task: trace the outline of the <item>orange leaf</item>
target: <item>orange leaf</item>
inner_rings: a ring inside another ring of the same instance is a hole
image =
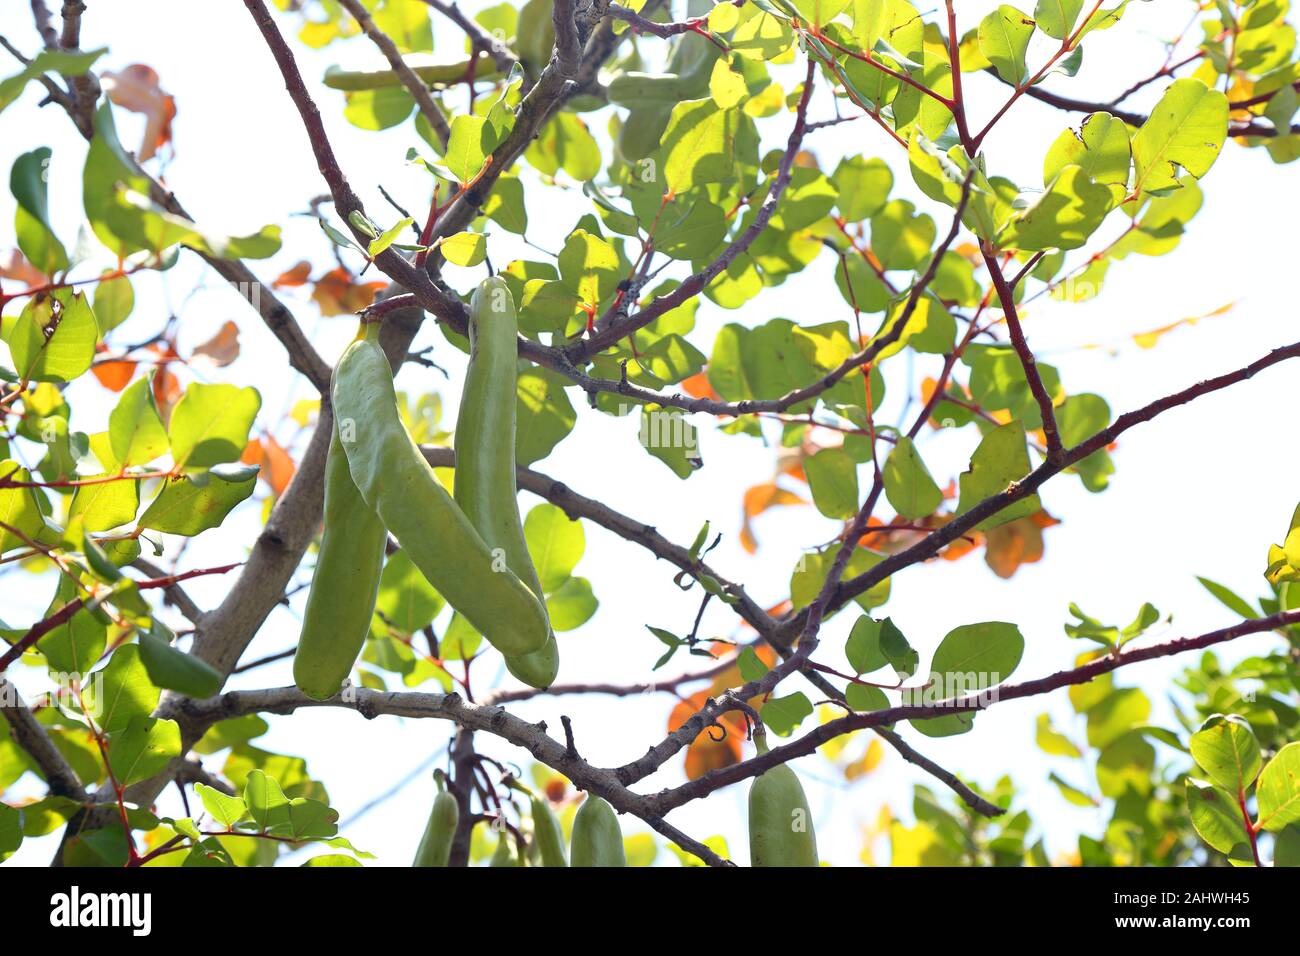
[[[272,284],[274,288],[297,287],[304,285],[310,280],[311,264],[305,260],[299,262],[276,278]]]
[[[110,360],[94,364],[91,370],[100,383],[106,388],[114,392],[121,392],[130,382],[138,363],[127,360]]]
[[[232,363],[240,355],[239,329],[235,322],[227,320],[213,337],[193,349],[192,357],[204,357],[217,367],[224,367]]]
[[[687,748],[685,768],[687,778],[693,780],[714,769],[720,769],[739,762],[742,754],[741,744],[746,732],[743,719],[738,714],[730,713],[719,718],[719,722],[727,731],[721,740],[714,739],[723,733],[716,727],[702,731]],[[669,716],[668,732],[672,733],[679,728],[704,705],[710,695],[708,691],[700,691],[675,705]]]
[[[773,481],[748,488],[743,497],[743,524],[741,534],[742,545],[748,553],[755,553],[757,549],[757,542],[752,530],[751,519],[772,507],[784,505],[806,504],[805,500],[795,493],[782,488]]]
[[[720,401],[720,397],[711,384],[704,370],[681,381],[680,386],[688,395],[698,398],[706,398]]]
[[[372,304],[377,293],[386,286],[384,282],[357,283],[352,275],[344,268],[338,267],[316,281],[312,294],[323,316],[353,314]]]
[[[174,98],[161,89],[157,72],[145,64],[133,64],[118,72],[107,71],[100,75],[111,102],[126,109],[146,116],[146,126],[137,159],[143,162],[151,157],[172,138],[172,121],[177,113]]]
[[[268,435],[263,439],[262,446],[265,453],[266,468],[264,468],[262,474],[267,480],[274,494],[280,496],[296,474],[296,465],[286,450],[272,437]]]
[[[1009,522],[986,532],[986,563],[1000,578],[1009,579],[1021,565],[1040,561],[1044,552],[1043,530],[1060,522],[1045,511],[1040,511],[1032,515]]]

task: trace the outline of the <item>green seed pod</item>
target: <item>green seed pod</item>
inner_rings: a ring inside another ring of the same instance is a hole
[[[533,795],[531,799],[531,805],[534,834],[533,839],[540,855],[541,864],[546,867],[567,867],[562,828],[550,808],[545,796]]]
[[[608,802],[594,794],[589,793],[575,815],[571,843],[571,858],[573,867],[626,867],[626,860],[622,835],[615,811]]]
[[[755,779],[749,793],[749,826],[751,865],[755,867],[815,867],[819,865],[813,824],[805,794],[796,774],[788,765],[781,765],[770,769]],[[765,735],[757,734],[754,740],[760,754],[769,752]]]
[[[440,772],[434,775],[439,791],[435,797],[430,815],[413,863],[413,867],[447,867],[452,844],[458,823],[459,809],[455,797],[444,790]]]
[[[336,66],[330,66],[326,71],[323,82],[326,87],[351,92],[401,87],[401,80],[392,69],[362,71],[344,70]],[[422,81],[432,86],[449,86],[463,82],[468,74],[469,60],[446,63],[426,61],[416,55],[406,58],[413,71]],[[486,56],[480,56],[475,66],[475,80],[487,80],[499,76],[499,72],[493,60]]]
[[[502,832],[499,837],[496,847],[489,863],[489,867],[513,867],[517,865],[510,843],[510,837],[508,833]]]
[[[545,609],[543,588],[527,548],[517,500],[515,445],[518,320],[510,290],[500,277],[484,279],[472,295],[470,309],[470,359],[457,421],[455,440],[456,458],[455,501],[491,549],[503,555],[506,566],[526,585]],[[553,683],[559,668],[558,646],[550,632],[542,649],[526,655],[507,655],[506,664],[512,674],[532,686],[543,689]]]
[[[368,636],[380,583],[387,533],[377,513],[365,502],[353,481],[337,428],[332,422],[332,435],[327,457],[324,497],[324,529],[293,666],[295,683],[305,695],[322,701],[337,693],[350,672]]]
[[[520,655],[541,649],[550,631],[545,612],[534,594],[490,549],[458,506],[444,490],[405,429],[398,414],[391,370],[378,342],[378,323],[371,323],[362,339],[353,343],[343,355],[335,372],[332,396],[340,436],[356,486],[419,569],[438,592],[502,653]]]

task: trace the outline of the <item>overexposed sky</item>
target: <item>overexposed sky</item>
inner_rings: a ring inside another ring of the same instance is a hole
[[[1262,591],[1265,547],[1282,537],[1300,492],[1299,456],[1286,424],[1296,371],[1284,363],[1251,381],[1162,416],[1120,438],[1110,490],[1088,495],[1073,475],[1056,478],[1042,492],[1044,506],[1064,523],[1046,531],[1046,558],[1003,582],[986,569],[980,555],[913,568],[895,576],[888,612],[926,657],[953,626],[984,620],[1013,620],[1027,637],[1019,679],[1060,670],[1083,648],[1061,632],[1071,600],[1102,620],[1127,622],[1144,600],[1176,618],[1147,639],[1204,632],[1233,620],[1194,580],[1197,574],[1220,580],[1250,599]],[[1024,318],[1032,346],[1060,372],[1067,392],[1100,392],[1117,414],[1296,340],[1294,249],[1288,230],[1300,212],[1293,168],[1275,166],[1265,152],[1228,145],[1205,181],[1206,202],[1177,251],[1160,258],[1133,257],[1112,266],[1103,295],[1081,306],[1037,300]],[[292,215],[325,190],[278,72],[242,5],[120,0],[87,11],[83,47],[110,46],[103,69],[147,62],[177,100],[175,151],[165,178],[187,209],[207,227],[240,234],[274,221],[284,226],[284,249],[271,261],[250,264],[265,281],[304,258],[321,273],[333,262],[316,224]],[[783,599],[798,552],[832,538],[838,527],[809,507],[780,509],[758,518],[759,553],[748,556],[739,545],[742,492],[773,474],[776,449],[751,438],[724,436],[698,415],[705,467],[683,482],[637,446],[635,418],[614,419],[590,410],[575,388],[578,428],[535,468],[688,544],[706,518],[725,538],[709,562],[766,605]],[[590,524],[578,573],[592,579],[601,609],[584,628],[561,636],[561,680],[644,681],[661,649],[644,624],[686,632],[698,606],[698,591],[680,593],[668,564]],[[182,355],[234,318],[241,326],[242,356],[226,370],[197,372],[204,380],[256,385],[263,393],[262,424],[287,441],[294,429],[281,416],[312,387],[289,374],[281,347],[239,297],[188,253],[168,275],[136,280],[137,310],[115,341],[146,338],[177,310]],[[272,730],[257,745],[307,757],[310,773],[326,783],[343,820],[405,776],[450,736],[447,724],[320,709],[270,719]],[[996,706],[965,736],[934,741],[903,729],[923,752],[978,783],[1009,773],[1052,851],[1070,850],[1076,831],[1100,832],[1105,816],[1069,806],[1046,779],[1052,768],[1081,784],[1076,769],[1040,754],[1033,742],[1034,717],[1047,709],[1061,729],[1082,732],[1063,694]],[[849,789],[820,755],[796,764],[809,789],[824,858],[841,865],[857,862],[860,826],[874,821],[882,804],[908,819],[912,784],[930,780],[888,750],[880,768]],[[1161,40],[1180,31],[1193,7],[1179,0],[1129,5],[1120,26],[1088,38],[1077,79],[1051,78],[1046,85],[1074,96],[1106,100],[1163,62]],[[558,729],[560,714],[572,716],[580,752],[598,766],[625,763],[662,736],[673,698],[542,698],[513,709]],[[404,164],[408,146],[424,148],[410,124],[380,133],[357,130],[342,117],[342,94],[313,88],[344,170],[372,213],[386,210],[378,184],[415,210],[427,204],[427,174]],[[56,230],[70,245],[79,222],[84,143],[56,106],[39,110],[34,86],[0,118],[0,170],[38,144],[52,146],[51,203]],[[704,301],[691,340],[707,354],[717,328],[732,320],[755,326],[776,316],[810,324],[849,316],[832,280],[833,257],[824,253],[812,267],[732,313]],[[990,169],[1031,187],[1040,184],[1043,154],[1062,129],[1080,119],[1026,99],[987,138]],[[432,785],[422,776],[343,834],[387,864],[406,864],[424,823]],[[913,187],[901,151],[865,120],[817,131],[806,143],[829,173],[844,153],[882,155],[895,170],[895,192],[934,214],[942,232],[949,219]],[[670,820],[696,838],[723,833],[736,859],[746,861],[743,804],[747,783],[675,811]],[[554,251],[590,203],[573,185],[528,193],[529,240]],[[418,339],[452,375],[407,366],[398,387],[442,395],[446,428],[453,424],[464,360],[428,322]],[[187,549],[183,568],[240,560],[261,524],[260,505],[248,504]],[[38,618],[53,587],[10,572],[0,577],[0,615],[12,624]],[[927,463],[941,485],[964,469],[977,436],[971,429],[941,436],[921,434]],[[320,353],[333,362],[355,330],[349,318],[321,319],[308,301],[285,295]],[[1155,706],[1153,722],[1172,722],[1165,696],[1180,661],[1134,666],[1117,680],[1145,687]],[[328,64],[372,65],[377,57],[363,38],[317,52],[299,49],[304,76],[317,80]],[[101,430],[112,402],[87,376],[69,389],[75,429]],[[248,660],[293,646],[301,604],[274,612],[245,655]],[[1170,334],[1153,350],[1138,349],[1128,337],[1229,303],[1233,311]],[[29,54],[37,42],[24,5],[11,4],[0,21],[0,32]],[[966,75],[974,115],[990,116],[1006,93],[991,77]],[[292,682],[288,662],[235,677],[228,687],[276,686]],[[826,626],[819,657],[835,665],[853,616],[844,614]],[[541,255],[495,228],[489,246],[494,263]],[[887,365],[891,395],[882,415],[896,415],[908,378],[907,358]],[[700,633],[723,637],[738,634],[734,616],[714,601]],[[760,123],[765,150],[784,143],[792,116],[785,114]],[[192,581],[189,591],[203,607],[217,603],[227,583],[216,578]],[[958,24],[963,32],[996,5],[992,0],[962,0]],[[13,862],[44,863],[54,848],[49,839],[28,841]],[[680,757],[638,787],[648,792],[681,780]],[[453,26],[435,21],[438,49],[452,56],[463,40]],[[1234,657],[1273,646],[1267,635],[1239,641],[1223,654]],[[480,749],[507,761],[525,756],[480,734]],[[139,118],[117,111],[124,144],[138,141]],[[43,675],[23,669],[14,678],[31,694],[43,689]],[[483,272],[449,268],[448,281],[464,290]],[[824,90],[811,109],[813,120],[834,115]],[[939,358],[917,360],[913,380],[936,373]],[[0,222],[12,222],[12,196],[0,194]],[[1162,87],[1157,84],[1128,107],[1148,108]],[[480,689],[497,665],[482,661],[475,668]],[[675,674],[692,660],[681,654],[661,674]],[[815,691],[792,679],[781,693]],[[181,812],[171,791],[162,810]],[[15,792],[37,792],[30,776]]]

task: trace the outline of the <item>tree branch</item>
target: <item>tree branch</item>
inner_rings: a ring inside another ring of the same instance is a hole
[[[1038,406],[1047,445],[1047,458],[1049,462],[1059,461],[1064,452],[1054,413],[1052,397],[1048,393],[1038,370],[1035,357],[1024,335],[1019,318],[1012,286],[1007,280],[996,257],[984,250],[983,258],[998,296],[1014,349],[1019,359],[1030,390]]]
[[[340,0],[341,5],[347,10],[389,63],[398,79],[415,100],[418,107],[445,150],[450,134],[450,129],[446,119],[430,92],[428,87],[407,65],[393,40],[378,27],[360,0]]]
[[[0,711],[9,724],[14,741],[29,754],[43,775],[52,794],[80,801],[88,799],[83,785],[70,765],[56,747],[43,726],[23,700],[16,687],[4,676],[0,674]]]
[[[1194,637],[1177,639],[1143,648],[1127,649],[1100,656],[1081,666],[1022,683],[1002,685],[975,695],[927,704],[896,706],[876,711],[852,714],[823,724],[797,740],[775,748],[746,762],[706,773],[695,780],[648,797],[647,802],[651,811],[666,812],[734,783],[758,775],[770,768],[811,753],[824,743],[853,730],[892,725],[904,720],[924,719],[983,710],[999,702],[1042,695],[1060,688],[1084,683],[1130,664],[1168,657],[1230,641],[1242,636],[1272,630],[1300,622],[1300,609],[1251,620]]]

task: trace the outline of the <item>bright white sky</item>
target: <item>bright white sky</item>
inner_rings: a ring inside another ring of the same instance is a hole
[[[1284,365],[1123,436],[1110,490],[1094,497],[1069,475],[1048,484],[1042,501],[1064,523],[1047,531],[1047,557],[1003,582],[975,555],[897,574],[886,610],[925,656],[953,626],[984,620],[1014,621],[1028,640],[1017,678],[1037,676],[1066,667],[1081,648],[1061,632],[1070,600],[1106,621],[1128,621],[1144,600],[1176,618],[1144,639],[1199,633],[1233,618],[1195,583],[1199,573],[1252,597],[1260,593],[1266,546],[1281,537],[1299,494],[1294,479],[1300,458],[1280,422],[1295,375]],[[1300,215],[1300,192],[1264,152],[1229,145],[1206,181],[1206,204],[1177,251],[1160,259],[1132,258],[1113,267],[1103,296],[1081,306],[1037,302],[1026,318],[1031,342],[1072,392],[1099,391],[1119,413],[1295,341],[1296,316],[1289,280],[1295,253],[1286,229]],[[304,257],[321,273],[332,261],[317,226],[293,215],[324,189],[280,77],[241,4],[204,5],[138,0],[128,6],[93,4],[85,17],[84,47],[110,46],[104,69],[142,62],[154,67],[179,106],[168,182],[191,213],[210,228],[240,233],[273,221],[285,227],[284,251],[253,269],[266,281]],[[700,418],[705,467],[683,483],[637,446],[635,420],[603,417],[574,395],[579,427],[537,468],[686,544],[706,518],[726,536],[709,561],[765,604],[783,599],[797,552],[832,538],[837,526],[808,508],[783,508],[758,519],[759,554],[748,556],[739,545],[742,491],[772,475],[776,452],[753,439],[724,437]],[[587,552],[577,571],[592,579],[601,609],[584,628],[561,636],[562,680],[642,681],[661,650],[645,623],[686,632],[698,606],[698,591],[682,594],[672,583],[673,569],[597,527],[587,526]],[[449,738],[448,725],[319,709],[276,718],[260,746],[307,757],[312,776],[325,781],[343,820],[408,774]],[[980,716],[972,733],[941,741],[904,731],[927,755],[985,785],[1010,772],[1052,853],[1072,849],[1075,832],[1100,832],[1105,814],[1070,807],[1046,778],[1052,768],[1083,785],[1078,768],[1055,765],[1033,745],[1033,719],[1047,709],[1061,729],[1083,735],[1063,693],[1001,705]],[[262,423],[287,440],[281,414],[312,389],[289,375],[282,349],[236,294],[190,255],[162,280],[138,280],[136,311],[117,341],[145,338],[179,309],[182,355],[235,318],[244,352],[235,364],[204,378],[258,386],[263,396]],[[823,857],[836,864],[857,863],[861,830],[886,805],[908,820],[912,784],[930,780],[888,751],[882,766],[850,789],[819,755],[796,764],[812,799]],[[1120,27],[1090,37],[1077,80],[1049,79],[1048,87],[1103,101],[1161,65],[1164,39],[1178,33],[1192,10],[1187,2],[1131,4]],[[598,766],[625,763],[662,735],[673,699],[542,698],[515,709],[558,729],[560,714],[572,716],[580,751]],[[377,184],[417,210],[427,203],[425,175],[403,163],[407,146],[423,146],[409,125],[380,134],[356,130],[343,119],[341,94],[315,89],[342,166],[372,212],[385,210]],[[38,110],[36,86],[3,116],[0,169],[37,144],[54,148],[50,199],[58,232],[70,243],[80,220],[80,173],[86,146],[57,107]],[[715,329],[728,320],[756,325],[776,315],[814,323],[847,315],[831,277],[832,259],[824,255],[811,269],[732,314],[705,302],[693,340],[707,353]],[[1000,124],[985,144],[992,170],[1036,186],[1047,146],[1077,119],[1027,99]],[[386,864],[406,865],[423,826],[432,785],[424,775],[343,833]],[[865,121],[818,131],[807,144],[828,172],[845,151],[882,155],[896,170],[896,191],[942,217],[912,186],[899,151]],[[747,860],[742,785],[673,812],[672,822],[697,838],[723,833],[738,861]],[[260,525],[260,507],[252,503],[187,549],[183,568],[241,560]],[[530,240],[554,250],[589,204],[576,188],[529,193]],[[429,323],[417,341],[453,372],[450,382],[431,371],[407,366],[398,387],[443,396],[447,428],[453,423],[464,360]],[[0,576],[0,615],[11,623],[35,620],[48,602],[47,589],[16,573]],[[975,441],[968,431],[939,438],[925,432],[924,455],[941,485],[964,468]],[[290,294],[298,319],[326,359],[333,360],[355,331],[350,319],[325,319]],[[1154,721],[1172,725],[1166,694],[1179,663],[1158,662],[1124,671],[1120,682],[1145,687],[1155,703]],[[249,660],[293,646],[301,606],[276,611],[245,654]],[[304,75],[318,79],[330,62],[370,66],[376,58],[363,38],[319,53],[299,52]],[[112,402],[88,381],[70,389],[75,429],[101,430]],[[1140,350],[1126,337],[1235,302],[1232,312],[1168,335],[1155,350]],[[989,116],[1006,95],[996,80],[967,76],[975,116]],[[4,16],[3,33],[26,52],[35,51],[36,33],[16,3]],[[292,682],[288,662],[234,678],[229,687],[278,686]],[[825,627],[821,656],[834,666],[852,618],[845,614]],[[703,635],[733,636],[736,620],[715,601],[704,618]],[[498,265],[527,252],[498,228],[488,248]],[[220,600],[226,581],[191,581],[191,594],[205,607]],[[44,863],[54,848],[49,839],[26,842],[14,862]],[[680,757],[640,786],[649,791],[681,781]],[[964,0],[959,7],[962,32],[997,4]],[[463,39],[449,24],[434,24],[440,52],[453,56]],[[764,149],[785,142],[789,116],[764,122]],[[1224,652],[1234,657],[1268,648],[1274,639],[1260,635]],[[124,143],[137,142],[139,119],[118,112]],[[522,755],[481,736],[482,750],[507,761]],[[43,677],[32,670],[15,676],[29,694],[43,689]],[[890,378],[893,400],[904,392],[906,370],[900,358]],[[482,271],[450,270],[449,280],[465,289]],[[833,115],[825,95],[814,100],[814,120]],[[0,195],[0,221],[12,222],[12,197]],[[486,687],[493,664],[477,665],[478,687]],[[1090,342],[1116,346],[1116,352],[1079,349]],[[170,791],[162,810],[181,812]],[[30,776],[15,792],[37,792]],[[663,675],[691,664],[683,655]],[[918,362],[916,380],[935,370]]]

